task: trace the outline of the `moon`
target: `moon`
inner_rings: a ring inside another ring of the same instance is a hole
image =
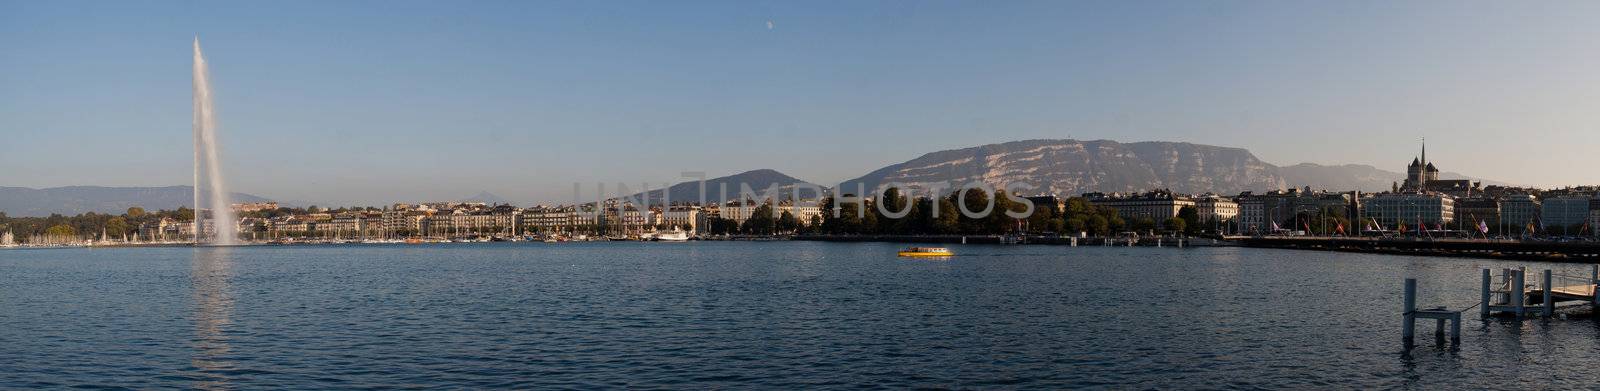
[[[768,20],[766,23],[766,25],[767,29],[771,30],[774,29],[775,25],[773,21],[772,20]]]

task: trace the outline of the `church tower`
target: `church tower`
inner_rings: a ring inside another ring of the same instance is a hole
[[[1426,147],[1424,138],[1421,150],[1421,155],[1413,160],[1407,168],[1407,177],[1400,189],[1406,191],[1412,191],[1418,192],[1426,190],[1426,183],[1437,178],[1437,168],[1433,167],[1426,159]]]

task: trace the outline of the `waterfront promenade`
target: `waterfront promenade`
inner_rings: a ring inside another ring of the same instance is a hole
[[[1224,240],[1241,246],[1313,250],[1420,255],[1523,259],[1550,261],[1591,262],[1600,261],[1600,242],[1588,241],[1566,241],[1514,240],[1406,237],[1336,237],[1314,236],[1229,236]]]

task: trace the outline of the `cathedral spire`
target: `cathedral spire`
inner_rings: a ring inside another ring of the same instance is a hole
[[[1425,137],[1422,137],[1421,154],[1421,160],[1424,165],[1428,165],[1428,161],[1426,158],[1426,142]]]

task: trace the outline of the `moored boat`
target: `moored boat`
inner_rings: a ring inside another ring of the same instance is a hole
[[[949,249],[940,247],[912,247],[898,252],[898,256],[905,257],[946,257],[954,255]]]
[[[663,232],[655,234],[653,239],[657,241],[668,242],[684,242],[689,240],[689,236],[687,232],[678,230],[667,232]]]

